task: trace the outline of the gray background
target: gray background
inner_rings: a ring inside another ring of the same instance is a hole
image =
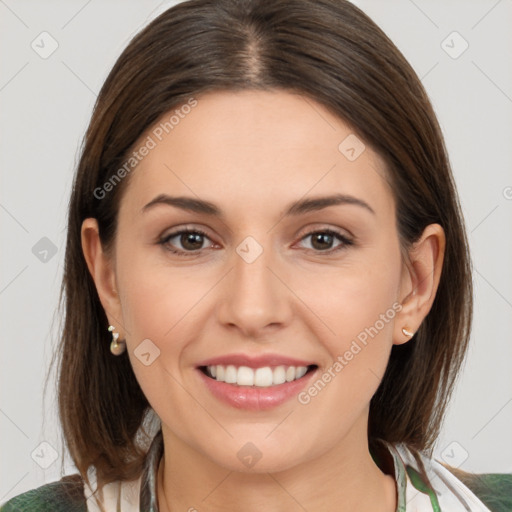
[[[175,2],[143,1],[81,1],[0,0],[1,193],[0,198],[1,245],[0,307],[2,344],[0,401],[1,457],[0,502],[24,491],[60,477],[61,442],[55,407],[54,384],[50,385],[43,402],[43,380],[58,336],[59,319],[55,313],[63,261],[66,207],[79,148],[97,94],[114,61],[136,31]],[[428,91],[445,135],[467,224],[475,270],[475,320],[470,353],[434,454],[452,465],[474,472],[512,472],[512,346],[510,334],[512,325],[512,195],[511,150],[512,117],[511,0],[446,1],[418,0],[361,0],[356,3],[379,24],[411,62]],[[54,39],[59,47],[45,59],[39,55],[50,50]],[[75,472],[66,458],[63,472]]]

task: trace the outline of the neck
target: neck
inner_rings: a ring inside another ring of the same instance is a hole
[[[394,477],[381,471],[369,453],[366,429],[353,430],[365,435],[349,434],[336,445],[320,456],[283,471],[261,473],[232,471],[218,465],[183,442],[162,426],[165,450],[158,470],[158,499],[160,512],[169,512],[173,510],[202,510],[232,512],[241,510],[255,512],[264,509],[268,512],[282,512],[312,510],[319,512],[336,511],[370,510],[377,512],[395,512],[397,504],[396,487]]]

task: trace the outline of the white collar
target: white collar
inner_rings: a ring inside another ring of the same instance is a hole
[[[438,461],[427,457],[421,452],[417,453],[418,461],[412,451],[404,444],[393,444],[381,441],[393,458],[395,478],[398,492],[398,502],[396,512],[491,512],[467,487]],[[100,499],[103,504],[103,509],[92,495],[92,490],[97,487],[95,467],[91,466],[87,472],[92,486],[84,485],[84,493],[87,500],[87,512],[158,512],[156,485],[159,462],[163,452],[163,442],[161,429],[151,443],[142,475],[133,481],[113,482],[104,486]],[[421,463],[424,467],[425,472],[434,492],[430,496],[421,475]]]

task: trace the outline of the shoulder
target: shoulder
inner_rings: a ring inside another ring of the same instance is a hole
[[[501,474],[497,473],[481,474],[477,474],[469,473],[447,466],[447,469],[465,485],[493,512],[510,512],[512,509],[512,474]]]
[[[512,512],[512,474],[491,473],[487,474],[476,474],[467,472],[451,466],[436,458],[432,458],[431,454],[411,448],[403,443],[392,444],[388,443],[388,447],[395,457],[395,468],[397,476],[405,490],[402,510],[409,510],[409,505],[414,505],[421,510],[430,502],[434,510],[438,510],[483,512]]]
[[[0,512],[86,512],[87,508],[85,500],[83,481],[79,474],[64,476],[61,480],[47,484],[19,495],[0,506]]]

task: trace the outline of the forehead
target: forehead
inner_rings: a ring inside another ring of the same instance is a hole
[[[391,207],[392,199],[382,159],[361,140],[346,123],[315,101],[304,96],[282,91],[235,91],[210,92],[199,96],[185,108],[177,107],[163,116],[142,136],[136,148],[146,144],[150,149],[133,170],[123,204],[139,210],[156,195],[163,193],[194,196],[235,207],[255,208],[262,203],[279,207],[306,195],[323,195],[337,192],[362,196],[381,210]]]

